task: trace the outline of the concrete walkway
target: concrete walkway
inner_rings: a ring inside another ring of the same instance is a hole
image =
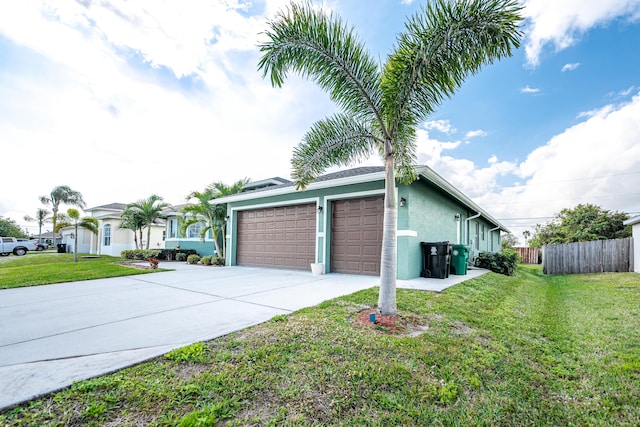
[[[174,348],[200,341],[209,340],[265,321],[279,314],[286,314],[334,298],[378,285],[378,277],[333,274],[318,276],[306,272],[238,267],[220,268],[188,265],[184,263],[164,263],[160,266],[176,271],[6,290],[0,290],[0,410],[68,386],[75,381],[106,374],[163,354]],[[398,287],[438,291],[486,272],[482,270],[470,270],[468,276],[452,276],[448,279],[418,279],[398,282]]]

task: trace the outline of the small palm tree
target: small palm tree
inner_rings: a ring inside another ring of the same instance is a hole
[[[58,232],[62,228],[71,226],[75,226],[74,236],[75,234],[74,243],[74,262],[78,262],[78,228],[80,227],[89,231],[97,235],[98,233],[98,221],[96,218],[87,216],[81,218],[79,211],[76,209],[71,208],[67,210],[67,214],[60,214],[59,217],[62,221],[58,223],[54,229],[54,232]]]
[[[40,199],[41,203],[52,206],[52,218],[54,233],[55,233],[59,208],[61,204],[65,204],[75,206],[84,209],[86,205],[81,193],[73,190],[68,186],[56,186],[48,196],[41,196]],[[53,242],[55,245],[55,235],[54,236]]]
[[[38,235],[39,243],[42,244],[42,238],[41,236],[42,232],[42,228],[44,224],[49,222],[53,222],[53,217],[49,215],[50,213],[47,209],[38,208],[36,212],[36,216],[37,217],[33,218],[28,215],[24,216],[24,220],[30,222],[37,222],[39,228]]]
[[[131,215],[135,217],[139,220],[141,225],[140,232],[141,233],[142,228],[147,227],[147,238],[146,249],[149,249],[150,241],[151,226],[156,223],[159,218],[161,218],[163,210],[170,206],[168,203],[162,202],[163,198],[154,194],[144,200],[139,200],[138,202],[127,205],[124,212],[129,211],[127,215]],[[142,247],[142,234],[140,234],[140,243]]]
[[[264,77],[269,76],[273,86],[281,86],[291,70],[316,82],[343,109],[341,113],[315,123],[294,151],[292,161],[294,179],[298,188],[303,188],[331,165],[347,165],[376,153],[380,154],[385,166],[385,201],[380,282],[379,309],[385,315],[396,313],[397,245],[396,241],[397,207],[395,190],[396,180],[410,184],[415,178],[416,128],[430,116],[444,99],[451,96],[469,75],[475,73],[484,65],[511,54],[519,45],[519,6],[516,0],[433,0],[421,11],[410,18],[403,33],[398,36],[397,44],[383,65],[370,55],[355,34],[337,16],[329,15],[307,3],[300,5],[293,3],[270,23],[266,35],[268,40],[260,46],[263,56],[258,64]]]
[[[144,226],[143,222],[138,212],[129,209],[125,209],[121,215],[121,221],[119,229],[125,229],[130,230],[133,232],[135,247],[137,249],[142,249],[142,233]],[[140,235],[140,246],[138,243],[138,231]]]
[[[219,257],[224,258],[226,251],[226,218],[227,214],[226,205],[222,204],[219,205],[211,203],[214,199],[225,196],[238,193],[250,181],[247,179],[238,181],[230,186],[220,182],[215,182],[210,185],[202,192],[195,191],[187,196],[187,201],[196,199],[197,203],[184,206],[181,211],[181,218],[179,232],[184,235],[187,229],[192,225],[204,222],[205,226],[200,230],[200,239],[204,241],[208,232],[211,231],[212,236],[214,243],[215,251]],[[219,240],[222,240],[222,249],[220,246]]]

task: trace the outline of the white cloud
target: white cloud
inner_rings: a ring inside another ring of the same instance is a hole
[[[485,131],[481,130],[472,130],[474,131],[469,131],[465,134],[465,138],[468,139],[478,137],[483,137],[487,135],[487,134]]]
[[[580,203],[591,203],[599,205],[606,209],[629,212],[640,211],[640,147],[637,143],[637,137],[640,133],[640,93],[631,102],[616,106],[605,106],[584,121],[555,136],[544,145],[534,150],[513,172],[525,180],[523,185],[502,188],[480,195],[476,200],[497,218],[537,218],[550,217],[564,208],[570,208]],[[528,220],[526,225],[512,227],[520,234],[526,228],[532,230],[532,224],[545,222],[545,220]]]
[[[436,120],[432,121],[427,121],[422,127],[427,130],[436,130],[445,134],[451,134],[456,132],[456,130],[451,124],[448,120]]]
[[[72,3],[60,3],[65,10],[49,11],[57,19],[44,19],[42,11],[29,2],[21,2],[12,15],[0,9],[0,33],[17,45],[27,47],[36,53],[39,69],[21,73],[0,69],[0,100],[12,99],[10,108],[0,101],[0,145],[4,156],[18,160],[3,172],[22,175],[25,164],[48,171],[49,180],[36,173],[25,177],[19,189],[3,192],[1,215],[19,219],[41,207],[37,199],[57,185],[68,185],[82,193],[90,206],[116,202],[126,203],[158,193],[171,203],[181,203],[190,191],[200,189],[214,181],[230,182],[245,177],[260,179],[273,175],[275,171],[288,171],[291,152],[311,123],[335,109],[329,98],[313,85],[294,76],[282,89],[274,89],[257,71],[256,30],[252,28],[254,17],[238,29],[247,32],[236,42],[209,46],[202,40],[203,49],[180,53],[179,45],[199,37],[157,24],[163,29],[147,40],[154,2],[146,9],[136,3],[142,24],[140,38],[130,32],[130,49],[144,49],[144,57],[154,65],[167,67],[176,75],[191,75],[181,80],[125,61],[125,56],[112,43],[118,26],[102,16],[95,27],[82,27],[83,18]],[[231,6],[228,14],[214,18],[231,21],[240,15]],[[197,91],[183,90],[179,85],[191,82],[202,85]],[[134,31],[136,26],[123,24],[123,31]],[[127,20],[115,14],[108,19]],[[161,39],[156,47],[150,39]],[[128,4],[112,3],[124,7]]]
[[[617,18],[626,17],[630,20],[637,20],[640,16],[640,3],[636,0],[562,0],[523,0],[524,16],[528,19],[526,33],[525,47],[528,63],[533,66],[538,65],[543,48],[548,44],[553,45],[555,51],[559,51],[575,44],[582,34],[594,27],[607,24]]]
[[[521,93],[527,93],[534,94],[539,93],[542,91],[538,88],[533,88],[528,85],[520,89]]]
[[[568,63],[563,66],[561,70],[562,72],[571,71],[572,71],[578,68],[581,64],[579,63]]]

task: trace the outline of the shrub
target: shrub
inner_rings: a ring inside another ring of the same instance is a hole
[[[187,263],[190,264],[196,264],[200,261],[200,257],[198,255],[194,254],[187,256]]]
[[[187,260],[187,254],[182,252],[177,252],[175,256],[176,261],[178,261],[183,262]]]
[[[178,253],[183,253],[187,256],[193,254],[197,254],[197,251],[193,249],[178,249],[176,248],[168,249],[160,249],[157,258],[161,260],[165,260],[170,261],[174,259],[177,261],[179,261],[176,257]]]
[[[212,256],[204,256],[200,261],[201,264],[206,265],[211,265],[212,263]]]
[[[224,266],[225,264],[225,258],[217,256],[213,258],[213,264],[217,266]]]
[[[126,259],[139,260],[147,260],[150,258],[156,258],[157,260],[160,250],[151,250],[135,249],[133,250],[125,250],[121,251],[121,257]]]
[[[159,260],[155,258],[149,258],[148,261],[151,268],[152,269],[156,269],[158,268]]]
[[[514,250],[505,250],[501,253],[497,253],[481,252],[475,262],[475,266],[482,268],[488,269],[494,272],[511,276],[515,274],[517,269],[517,264],[519,260],[519,254]]]

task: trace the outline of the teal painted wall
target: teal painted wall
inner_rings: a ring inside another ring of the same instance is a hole
[[[398,236],[398,279],[410,279],[419,277],[422,269],[422,255],[421,242],[434,242],[449,241],[453,243],[457,243],[458,230],[467,216],[467,209],[430,184],[420,180],[409,186],[399,186],[399,196],[406,199],[406,207],[399,207],[398,222],[399,234],[406,233],[415,233],[415,236]],[[460,222],[456,221],[456,212],[462,216]]]

